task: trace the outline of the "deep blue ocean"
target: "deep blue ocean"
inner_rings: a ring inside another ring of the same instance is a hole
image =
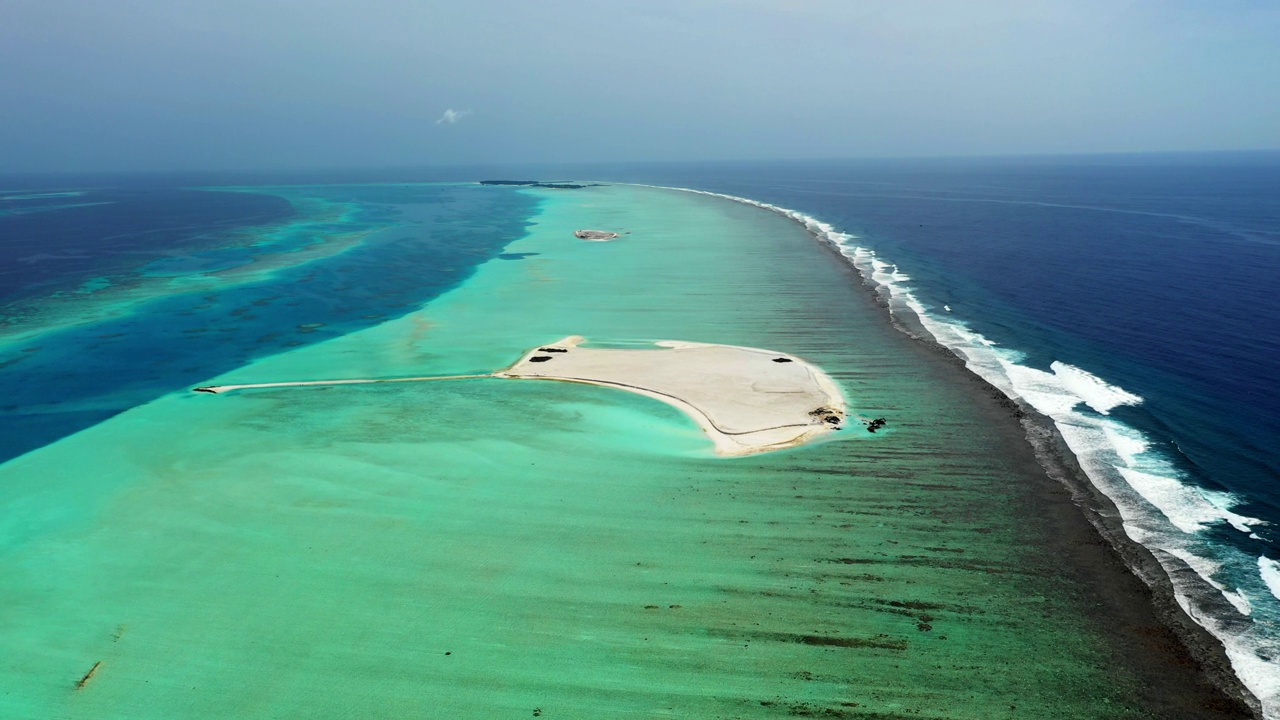
[[[721,193],[787,208],[840,248],[899,308],[919,314],[934,334],[994,385],[1051,415],[1091,476],[1118,503],[1132,537],[1157,551],[1166,568],[1189,567],[1201,581],[1185,595],[1231,648],[1238,672],[1270,673],[1280,649],[1280,317],[1280,153],[935,160],[686,164],[333,173],[278,177],[0,178],[0,463],[174,390],[191,386],[256,358],[361,329],[418,306],[461,282],[481,262],[505,260],[502,248],[522,234],[537,202],[513,187],[481,187],[470,181],[496,177],[641,182]]]

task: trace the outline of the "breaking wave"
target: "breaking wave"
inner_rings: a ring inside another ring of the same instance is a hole
[[[1075,366],[1054,360],[1046,370],[1025,365],[1023,353],[999,345],[970,328],[944,305],[939,313],[918,298],[906,273],[858,243],[856,237],[804,213],[740,197],[686,188],[667,188],[731,200],[769,210],[800,223],[816,237],[834,247],[867,278],[887,301],[891,314],[913,316],[931,337],[963,360],[966,367],[1014,401],[1026,404],[1051,420],[1093,485],[1117,506],[1126,536],[1150,550],[1169,580],[1177,603],[1193,620],[1221,641],[1237,677],[1258,701],[1266,718],[1280,718],[1280,562],[1238,549],[1260,539],[1252,531],[1265,522],[1233,512],[1234,496],[1197,487],[1171,462],[1154,449],[1147,435],[1109,415],[1116,407],[1142,404],[1143,398]],[[1213,536],[1224,532],[1240,534],[1226,542]]]

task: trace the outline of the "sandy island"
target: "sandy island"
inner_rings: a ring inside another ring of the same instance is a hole
[[[819,369],[793,356],[761,349],[677,341],[661,341],[655,349],[600,349],[579,346],[585,339],[574,336],[532,351],[497,377],[528,379],[549,379],[614,387],[652,397],[679,408],[695,420],[714,443],[718,453],[727,456],[745,455],[796,446],[842,427],[845,419],[845,402],[836,384]]]
[[[281,382],[195,387],[196,392],[219,394],[239,390],[254,389],[490,378],[559,380],[611,387],[658,399],[681,410],[694,419],[713,442],[718,455],[739,456],[794,447],[840,429],[846,421],[846,405],[838,387],[824,372],[797,357],[762,349],[678,341],[661,341],[653,349],[614,349],[582,347],[583,337],[574,336],[531,350],[508,369],[488,374]]]

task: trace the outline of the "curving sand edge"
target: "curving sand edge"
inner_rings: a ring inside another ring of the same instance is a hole
[[[842,428],[846,419],[846,405],[838,385],[820,369],[794,356],[756,348],[678,341],[660,341],[651,349],[617,349],[581,347],[584,337],[571,336],[533,349],[506,370],[485,374],[410,377],[405,378],[314,380],[218,385],[193,388],[195,392],[215,394],[254,389],[493,378],[550,380],[583,383],[625,390],[650,397],[676,407],[694,419],[712,441],[719,456],[740,456],[795,447]]]
[[[763,349],[725,345],[676,341],[659,341],[654,349],[615,349],[580,347],[585,338],[574,335],[531,351],[509,368],[494,375],[505,378],[558,380],[611,387],[641,394],[668,403],[693,418],[714,443],[718,455],[739,456],[795,447],[842,428],[846,418],[846,404],[837,384],[820,369],[794,356]]]

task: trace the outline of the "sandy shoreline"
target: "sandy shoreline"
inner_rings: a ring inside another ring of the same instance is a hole
[[[795,447],[842,428],[845,420],[845,402],[837,385],[819,369],[794,356],[762,349],[677,341],[660,341],[655,350],[621,350],[578,347],[585,339],[575,335],[531,351],[498,377],[556,380],[606,386],[642,394],[675,406],[693,418],[711,439],[719,456],[741,456]]]
[[[580,347],[586,338],[572,336],[531,349],[510,367],[493,373],[387,378],[285,381],[214,385],[193,388],[194,393],[221,394],[242,390],[419,382],[491,378],[551,380],[582,383],[632,392],[670,404],[689,415],[713,442],[717,454],[726,457],[743,456],[795,447],[844,428],[847,406],[838,385],[820,369],[792,355],[764,349],[679,341],[660,341],[651,349],[605,349]]]

